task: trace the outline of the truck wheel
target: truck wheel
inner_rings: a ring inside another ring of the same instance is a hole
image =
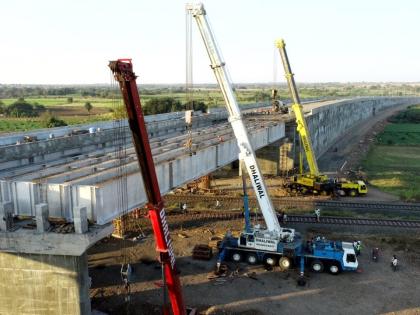
[[[271,256],[266,256],[264,259],[264,261],[266,265],[275,266],[277,261],[275,260],[277,259]]]
[[[337,263],[334,263],[330,265],[329,268],[329,272],[333,275],[338,275],[340,272],[340,268]]]
[[[306,187],[302,187],[301,189],[301,193],[303,194],[307,194],[308,193],[308,189]]]
[[[324,267],[323,263],[319,260],[314,260],[313,262],[312,260],[311,266],[311,270],[314,272],[319,273],[323,272],[324,268]]]
[[[289,258],[284,256],[282,257],[281,257],[279,261],[279,265],[281,270],[284,271],[289,269],[291,265],[291,262]]]
[[[357,195],[357,191],[353,189],[349,191],[349,195],[352,197],[358,196]]]
[[[242,260],[242,256],[241,253],[237,252],[234,252],[232,255],[232,260],[235,262],[240,262]]]
[[[258,260],[256,255],[254,254],[250,254],[247,256],[247,260],[248,264],[253,265],[255,265],[256,264]]]

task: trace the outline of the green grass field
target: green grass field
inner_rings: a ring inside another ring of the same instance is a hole
[[[420,124],[408,123],[411,119],[410,115],[417,115],[420,110],[420,106],[415,106],[406,111],[396,115],[396,117],[406,117],[403,119],[394,119],[395,122],[387,125],[384,131],[376,137],[376,143],[371,149],[363,162],[363,166],[367,173],[370,184],[386,192],[399,196],[402,200],[411,201],[420,201]]]
[[[420,201],[420,146],[416,147],[412,146],[375,145],[371,150],[363,164],[364,168],[367,172],[370,184],[384,191],[400,197],[402,200],[413,201]]]
[[[403,146],[420,145],[420,124],[410,123],[393,123],[386,126],[385,129],[381,135],[377,137],[378,144],[385,145],[392,145]]]

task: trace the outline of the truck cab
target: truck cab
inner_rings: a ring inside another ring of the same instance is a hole
[[[342,266],[343,270],[350,270],[348,271],[356,270],[358,267],[358,263],[355,251],[352,243],[346,242],[342,242],[342,247],[344,252],[342,262]]]

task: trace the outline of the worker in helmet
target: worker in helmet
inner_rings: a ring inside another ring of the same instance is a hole
[[[357,241],[356,246],[356,251],[355,249],[356,255],[357,256],[361,255],[361,242],[359,241]]]

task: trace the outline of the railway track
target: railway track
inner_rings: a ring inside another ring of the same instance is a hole
[[[328,209],[343,209],[366,210],[383,210],[406,211],[420,211],[420,203],[415,203],[411,204],[407,203],[366,202],[359,202],[335,200],[330,200],[324,197],[317,197],[301,199],[290,197],[285,197],[283,198],[272,198],[273,206],[278,207],[305,208],[321,207],[320,208]],[[187,195],[166,195],[164,200],[168,203],[204,203],[215,204],[217,199],[223,207],[230,206],[242,207],[243,201],[242,197],[226,196]],[[252,197],[249,198],[250,206],[252,207],[256,206],[256,199]]]
[[[342,225],[351,226],[367,226],[384,227],[407,228],[420,228],[420,221],[408,220],[380,219],[367,219],[361,218],[339,217],[325,216],[321,217],[319,223],[316,220],[315,216],[295,215],[287,215],[287,223],[324,224]],[[178,221],[197,220],[234,220],[243,218],[242,212],[236,211],[224,212],[213,211],[209,212],[200,212],[181,214],[172,214],[168,213],[167,217],[170,222]]]

